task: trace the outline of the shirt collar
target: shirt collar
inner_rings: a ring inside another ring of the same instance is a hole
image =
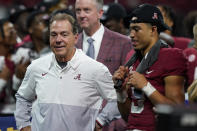
[[[82,50],[80,49],[76,49],[74,56],[72,57],[70,61],[67,62],[67,66],[71,66],[74,70],[79,66],[80,62],[80,55],[82,52]],[[48,66],[49,70],[52,66],[58,66],[58,68],[60,68],[61,70],[61,68],[58,64],[56,58],[55,59],[55,54],[53,53],[50,65]]]
[[[81,58],[80,60],[80,55],[82,52],[82,50],[80,49],[76,49],[75,53],[71,60],[69,61],[68,62],[73,69],[75,69],[79,66],[80,62]]]

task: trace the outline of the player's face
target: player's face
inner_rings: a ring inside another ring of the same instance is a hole
[[[144,23],[131,23],[130,26],[130,35],[134,49],[137,50],[146,50],[149,46],[151,42],[152,33],[152,29],[151,25]]]
[[[98,10],[97,3],[94,1],[96,0],[76,0],[75,7],[76,14],[77,20],[81,28],[85,30],[94,30],[94,28],[100,24],[100,19],[103,13],[103,10],[99,9]]]
[[[72,27],[69,21],[65,20],[56,20],[58,21],[53,21],[51,25],[50,26],[50,44],[51,48],[55,55],[57,59],[59,59],[60,62],[62,58],[68,60],[73,57],[72,56],[74,50],[74,46],[77,40],[77,35],[74,34],[73,31]]]
[[[38,14],[40,15],[36,15],[31,26],[29,30],[32,36],[41,40],[43,40],[43,32],[46,27],[46,24],[44,20],[43,19],[44,16],[46,16],[46,14]]]
[[[117,21],[113,19],[109,19],[111,20],[107,20],[105,24],[106,27],[111,30],[117,32],[121,33],[121,28],[124,28],[120,25],[122,24],[121,21]]]
[[[8,45],[15,45],[17,43],[16,38],[17,40],[17,36],[16,31],[13,24],[11,22],[7,22],[3,25],[4,35],[5,35],[4,42]]]

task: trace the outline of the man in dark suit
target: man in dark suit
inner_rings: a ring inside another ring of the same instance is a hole
[[[98,61],[106,65],[109,69],[112,74],[113,74],[116,69],[121,65],[124,65],[125,61],[126,54],[127,54],[130,49],[131,51],[131,43],[128,37],[112,31],[104,27],[104,33],[103,37],[99,51],[98,55],[96,59]],[[83,34],[82,32],[79,36],[78,41],[76,45],[77,47],[83,49]]]
[[[95,46],[95,59],[100,62],[101,62],[107,66],[112,74],[113,74],[116,69],[118,69],[119,66],[124,64],[126,55],[131,49],[132,48],[131,41],[128,37],[112,31],[103,26],[100,22],[100,19],[103,13],[102,6],[103,3],[101,1],[103,0],[76,0],[75,9],[76,7],[76,14],[78,22],[83,31],[83,32],[79,34],[78,42],[77,42],[76,46],[79,48],[83,49],[86,54],[84,46],[86,45],[83,44],[89,44],[83,40],[86,39],[90,37],[93,38],[99,34],[101,38],[101,39],[97,37],[94,41],[95,42],[94,44],[98,44],[98,49],[96,45]],[[86,13],[86,8],[90,10],[91,13]],[[99,51],[97,53],[96,50],[98,50]],[[100,5],[100,9],[98,9],[99,7]],[[96,39],[100,39],[100,43],[99,40]],[[82,4],[85,3],[84,5]],[[87,52],[87,47],[86,50]]]
[[[79,34],[78,41],[76,45],[77,48],[81,48],[88,55],[94,59],[102,63],[107,66],[112,74],[113,74],[116,69],[121,65],[124,65],[125,61],[126,54],[131,50],[132,44],[131,46],[131,41],[128,37],[115,32],[111,31],[105,27],[100,23],[100,19],[102,16],[103,12],[102,8],[103,4],[103,0],[76,0],[75,7],[76,14],[77,20],[82,30],[82,34]],[[120,126],[115,130],[121,131],[122,128]],[[100,120],[100,123],[101,127],[103,123]],[[90,40],[91,42],[88,41]],[[93,43],[93,48],[92,46]]]

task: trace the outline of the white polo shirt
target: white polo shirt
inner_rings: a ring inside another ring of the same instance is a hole
[[[15,119],[16,117],[17,126],[19,129],[30,124],[28,120],[30,118],[31,104],[35,99],[36,96],[37,98],[32,108],[32,131],[59,131],[63,130],[68,131],[93,131],[95,126],[95,121],[102,103],[102,99],[106,99],[110,101],[116,101],[116,95],[115,91],[113,87],[112,77],[107,67],[85,55],[82,50],[76,49],[75,55],[73,57],[67,64],[67,66],[63,69],[60,68],[55,58],[54,54],[50,54],[34,61],[32,63],[28,68],[24,79],[16,95],[17,101],[16,106]]]

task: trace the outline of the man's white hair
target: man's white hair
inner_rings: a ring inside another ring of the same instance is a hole
[[[103,8],[103,4],[104,4],[103,0],[94,0],[96,4],[98,10],[104,9]]]

